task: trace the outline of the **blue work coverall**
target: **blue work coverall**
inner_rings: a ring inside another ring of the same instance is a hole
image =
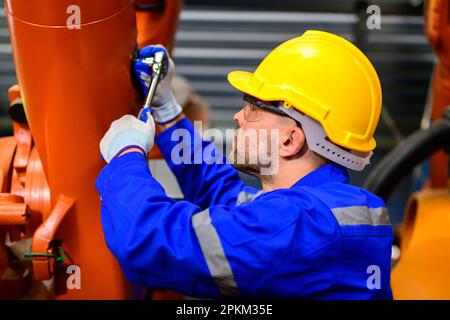
[[[185,141],[190,157],[208,147],[214,149],[211,142],[201,140],[189,120],[183,119],[156,137],[156,142],[179,183],[186,199],[178,201],[168,197],[159,183],[152,176],[145,156],[137,152],[128,153],[113,160],[102,170],[95,184],[102,199],[101,215],[106,243],[119,262],[128,279],[135,284],[145,287],[170,289],[191,296],[203,297],[240,296],[263,297],[293,297],[309,299],[392,299],[390,284],[390,262],[393,234],[385,204],[380,198],[360,188],[347,184],[348,176],[345,168],[334,164],[327,164],[302,178],[291,187],[264,193],[244,185],[235,169],[228,164],[175,164],[171,159],[172,149],[180,142],[170,139],[174,130],[181,129],[197,137],[197,142]],[[220,156],[216,149],[211,155]]]

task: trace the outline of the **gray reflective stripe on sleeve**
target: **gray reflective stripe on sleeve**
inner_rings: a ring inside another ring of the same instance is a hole
[[[390,219],[386,207],[370,208],[364,206],[352,206],[348,207],[332,208],[331,210],[340,225],[370,225],[374,226],[387,225],[391,225]]]
[[[236,202],[236,206],[240,205],[240,204],[253,201],[254,199],[263,193],[263,191],[261,190],[256,193],[250,193],[246,191],[241,191],[238,195]]]
[[[217,232],[211,221],[209,209],[197,213],[192,216],[192,223],[200,245],[203,254],[212,277],[213,278],[221,293],[225,295],[235,295],[240,294],[229,263],[226,257],[220,240]]]

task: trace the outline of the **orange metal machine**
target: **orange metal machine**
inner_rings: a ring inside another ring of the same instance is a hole
[[[392,274],[392,285],[395,297],[399,299],[450,299],[450,210],[449,161],[448,154],[450,150],[450,108],[443,117],[444,110],[450,106],[450,2],[445,0],[428,0],[425,13],[426,23],[426,33],[433,49],[439,59],[434,71],[432,80],[431,117],[432,124],[427,132],[432,132],[441,129],[444,135],[440,148],[434,152],[430,160],[429,180],[425,189],[411,196],[405,214],[401,237],[401,257]]]
[[[423,189],[411,195],[405,211],[404,219],[399,232],[400,257],[392,269],[391,284],[395,299],[450,299],[450,208],[449,163],[448,155],[450,150],[450,2],[446,0],[427,0],[425,13],[426,23],[425,30],[431,45],[439,60],[434,69],[430,94],[431,101],[429,118],[425,118],[430,124],[428,128],[416,132],[408,137],[385,157],[373,171],[366,182],[366,188],[387,200],[397,183],[417,165],[430,157],[428,179]]]
[[[157,1],[106,0],[4,0],[19,85],[10,88],[11,114],[14,121],[14,137],[0,138],[0,298],[34,298],[41,280],[53,279],[54,289],[50,290],[60,299],[116,299],[140,297],[142,292],[128,284],[115,260],[105,245],[100,220],[100,200],[93,183],[104,164],[100,157],[98,146],[99,141],[113,120],[136,109],[139,102],[131,82],[130,67],[131,58],[137,42],[141,46],[157,42],[172,47],[181,2],[176,0]],[[68,289],[65,281],[73,274],[66,272],[69,264],[79,266],[79,287]]]

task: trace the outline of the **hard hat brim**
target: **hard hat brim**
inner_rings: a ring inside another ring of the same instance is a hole
[[[250,87],[249,84],[251,77],[253,73],[245,71],[233,71],[229,73],[227,77],[228,81],[233,87],[242,92],[250,95],[255,96],[253,91]]]

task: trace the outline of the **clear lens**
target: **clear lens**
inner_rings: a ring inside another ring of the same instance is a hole
[[[244,102],[244,117],[246,121],[251,122],[255,122],[260,121],[262,113],[262,110],[251,104],[246,102]]]

